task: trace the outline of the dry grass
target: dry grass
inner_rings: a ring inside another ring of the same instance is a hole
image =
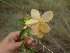
[[[48,34],[44,34],[46,35],[41,39],[39,39],[39,43],[40,41],[44,46],[45,44],[46,49],[45,47],[44,52],[43,49],[40,43],[35,46],[36,51],[34,52],[39,53],[52,53],[48,50],[49,48],[52,52],[53,50],[53,53],[70,53],[70,0],[19,0],[21,1],[17,0],[2,0],[4,1],[0,1],[0,38],[1,40],[10,32],[18,30],[22,30],[21,29],[23,26],[23,24],[19,22],[19,19],[23,17],[24,15],[25,17],[25,13],[29,14],[31,9],[33,9],[34,8],[39,10],[42,15],[45,11],[46,11],[50,10],[54,12],[54,16],[53,20],[49,22],[49,24],[52,29]],[[37,47],[38,46],[40,47]]]

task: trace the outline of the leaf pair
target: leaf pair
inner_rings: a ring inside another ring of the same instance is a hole
[[[32,19],[34,18],[27,16],[29,17],[24,17],[18,21],[20,21],[20,22],[24,23],[28,20]]]
[[[20,21],[20,22],[24,23],[29,19],[25,17],[24,17],[18,21]]]

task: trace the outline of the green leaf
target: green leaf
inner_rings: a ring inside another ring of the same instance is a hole
[[[34,50],[31,48],[25,48],[27,49],[29,53],[32,53]]]
[[[25,48],[24,50],[23,48],[24,53],[27,53]]]
[[[26,18],[28,17],[24,17],[18,21],[21,21],[19,22],[25,23],[27,20],[33,19],[31,16],[30,19]]]
[[[30,19],[33,19],[31,16]]]
[[[29,19],[25,17],[23,17],[23,18],[18,21],[22,21],[20,22],[24,23]]]
[[[27,32],[27,34],[30,38],[31,33]]]
[[[22,52],[17,52],[20,53],[24,53]]]
[[[27,40],[28,39],[24,39],[21,45],[21,49],[23,49],[25,44]]]
[[[26,31],[26,29],[22,29],[20,33],[18,38],[21,39],[25,33]]]
[[[18,38],[21,39],[25,33],[26,31],[27,33],[27,31],[30,27],[25,28],[27,29],[22,29],[20,33]]]

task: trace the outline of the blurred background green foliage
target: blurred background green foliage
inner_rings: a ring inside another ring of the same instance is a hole
[[[36,43],[35,47],[34,45],[35,51],[35,53],[52,53],[48,50],[49,48],[52,52],[53,50],[53,53],[70,53],[70,0],[0,0],[0,41],[10,32],[20,30],[23,28],[24,24],[19,22],[19,19],[26,16],[25,13],[30,14],[31,9],[35,9],[39,10],[42,15],[45,11],[53,11],[54,15],[54,18],[48,23],[51,28],[51,31],[49,33],[45,34],[43,38],[38,40],[43,44],[43,46],[44,44],[46,48],[45,48],[43,52],[43,48],[40,44]]]

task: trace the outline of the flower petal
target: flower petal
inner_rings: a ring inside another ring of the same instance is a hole
[[[27,20],[25,24],[27,25],[25,26],[31,27],[39,22],[37,21],[39,20],[35,20],[32,19],[28,20]]]
[[[40,27],[42,32],[46,33],[50,31],[50,28],[47,23],[43,23]]]
[[[37,35],[38,38],[42,38],[44,34],[42,33],[44,32],[39,32]]]
[[[39,24],[37,24],[31,27],[32,29],[30,33],[33,35],[37,35],[39,32]]]
[[[50,22],[48,21],[52,20],[53,16],[53,12],[52,11],[49,11],[45,12],[42,16],[42,20],[45,22]]]
[[[32,18],[37,20],[40,19],[40,14],[38,10],[34,9],[32,9],[31,12],[31,16]]]

